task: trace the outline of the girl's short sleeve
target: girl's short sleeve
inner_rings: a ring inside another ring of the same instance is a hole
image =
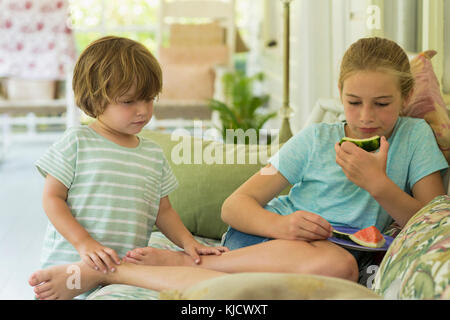
[[[178,186],[178,182],[173,172],[167,159],[163,154],[162,180],[161,181],[161,193],[160,198],[162,198],[166,196],[176,189]]]
[[[277,153],[269,159],[269,162],[293,185],[301,181],[310,159],[312,152],[312,147],[314,146],[315,134],[315,126],[312,125],[303,129],[285,143]]]
[[[75,130],[68,129],[60,139],[53,144],[35,164],[42,176],[45,177],[49,174],[54,177],[62,183],[69,189],[73,181],[75,173],[77,149],[78,141]]]
[[[420,121],[414,128],[414,148],[411,161],[409,165],[409,175],[408,179],[409,183],[408,187],[409,187],[411,191],[415,183],[424,177],[438,171],[448,168],[448,163],[440,150],[430,126],[424,121]]]

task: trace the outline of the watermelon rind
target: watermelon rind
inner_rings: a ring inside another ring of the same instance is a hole
[[[352,234],[348,236],[352,241],[362,246],[366,247],[375,248],[379,248],[383,247],[386,241],[384,238],[378,242],[375,243],[371,242],[366,242],[360,239],[359,239]]]
[[[344,142],[346,141],[351,142],[358,146],[366,151],[371,152],[377,150],[380,146],[380,136],[377,135],[372,137],[364,139],[358,139],[346,137],[343,137],[339,143],[340,145]]]
[[[332,234],[335,238],[347,240],[351,240],[350,237],[351,234],[347,233],[341,232],[335,229],[333,229]]]

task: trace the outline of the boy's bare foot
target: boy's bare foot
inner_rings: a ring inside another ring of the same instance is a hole
[[[127,253],[123,260],[127,262],[132,263],[144,265],[163,266],[195,266],[193,259],[188,255],[181,251],[176,251],[161,249],[150,247],[146,247],[142,248],[137,248],[128,252]]]
[[[104,282],[104,274],[91,268],[82,262],[78,262],[78,263],[54,266],[34,272],[29,279],[29,284],[34,287],[34,291],[37,299],[48,300],[60,300],[71,299],[100,285]]]

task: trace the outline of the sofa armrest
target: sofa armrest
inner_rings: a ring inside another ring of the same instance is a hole
[[[450,299],[450,275],[448,271],[450,267],[450,197],[446,195],[437,197],[413,216],[392,243],[385,256],[375,277],[374,284],[374,291],[388,299]]]

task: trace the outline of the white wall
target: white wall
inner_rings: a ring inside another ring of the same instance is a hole
[[[293,133],[301,129],[312,108],[315,101],[320,97],[328,97],[332,95],[330,72],[332,61],[330,53],[331,48],[330,37],[330,19],[331,11],[330,0],[318,0],[314,1],[304,0],[295,0],[291,2],[290,55],[290,105],[294,112],[290,122]],[[271,95],[270,105],[273,110],[277,110],[282,106],[283,72],[283,54],[282,50],[283,42],[283,13],[281,1],[272,1],[278,5],[272,6],[270,13],[272,24],[278,24],[275,28],[278,32],[272,32],[272,36],[277,36],[278,43],[277,47],[263,50],[262,65],[267,76],[266,89]]]

